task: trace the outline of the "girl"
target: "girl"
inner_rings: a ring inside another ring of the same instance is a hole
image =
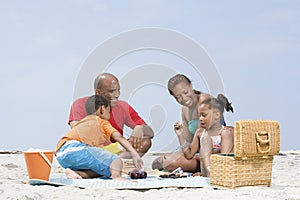
[[[225,153],[225,154],[233,152],[233,127],[223,127],[220,121],[223,117],[224,110],[233,112],[233,109],[227,98],[223,95],[219,94],[217,98],[209,98],[200,103],[198,108],[199,116],[200,114],[198,128],[191,143],[184,139],[184,130],[182,122],[178,122],[174,124],[174,129],[178,137],[181,147],[182,151],[187,159],[192,159],[197,151],[199,151],[200,162],[201,172],[203,176],[209,176],[210,156],[213,153]]]

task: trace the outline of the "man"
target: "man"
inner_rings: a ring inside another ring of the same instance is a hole
[[[145,123],[145,122],[131,106],[126,102],[118,99],[120,95],[120,87],[118,79],[112,74],[108,73],[104,73],[99,75],[98,75],[94,82],[95,94],[99,94],[104,96],[110,101],[111,105],[111,115],[109,121],[114,128],[116,128],[123,136],[123,129],[125,125],[132,128],[132,133],[129,139],[129,141],[141,156],[147,152],[151,146],[151,140],[154,135],[152,128]],[[73,103],[70,111],[69,120],[68,124],[72,127],[80,120],[84,118],[87,114],[84,108],[84,105],[88,97],[84,97],[77,100]]]

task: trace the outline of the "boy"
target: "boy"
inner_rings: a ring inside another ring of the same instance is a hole
[[[143,162],[139,155],[127,140],[114,128],[111,125],[108,121],[110,117],[110,105],[107,99],[100,95],[94,95],[89,97],[85,104],[85,108],[88,115],[77,123],[58,143],[56,150],[56,156],[58,161],[62,167],[66,168],[66,176],[69,178],[92,178],[101,176],[110,177],[113,179],[128,180],[121,176],[123,166],[123,162],[118,156],[107,151],[101,148],[112,139],[120,143],[130,154],[136,168],[141,169],[143,164]]]

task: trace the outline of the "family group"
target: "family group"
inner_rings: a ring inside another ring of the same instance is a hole
[[[85,178],[104,177],[120,180],[129,180],[122,177],[123,158],[129,158],[133,160],[134,167],[141,170],[143,166],[143,160],[140,158],[147,153],[151,146],[155,134],[153,130],[139,115],[131,105],[123,100],[119,100],[120,92],[120,86],[118,78],[114,75],[110,73],[102,73],[95,78],[94,85],[94,95],[81,98],[74,101],[71,107],[68,124],[70,125],[70,131],[61,138],[58,143],[55,151],[56,157],[60,165],[65,169],[65,173],[68,178],[77,179]],[[169,79],[167,87],[169,92],[182,107],[181,111],[182,119],[174,124],[174,131],[176,134],[180,145],[177,151],[167,153],[155,159],[152,164],[153,169],[172,171],[180,166],[185,172],[191,172],[195,175],[210,176],[210,155],[216,153],[229,153],[233,152],[233,127],[226,125],[223,115],[224,110],[234,112],[231,104],[223,94],[220,94],[216,97],[194,89],[191,80],[183,74],[177,74]],[[114,153],[104,148],[116,142],[118,142],[124,149],[118,153]],[[126,139],[123,135],[124,125],[132,129],[130,137]]]

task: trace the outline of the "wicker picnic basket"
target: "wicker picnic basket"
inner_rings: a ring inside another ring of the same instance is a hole
[[[215,154],[211,155],[210,174],[210,181],[211,185],[224,186],[222,187],[232,188],[244,186],[252,186],[256,185],[271,186],[273,155],[278,154],[280,149],[280,126],[278,122],[270,120],[241,120],[234,123],[234,154],[229,155],[219,154]]]
[[[278,122],[270,120],[241,120],[235,122],[234,127],[234,152],[235,158],[265,156],[269,155],[272,156],[279,153],[280,147],[280,126]]]

